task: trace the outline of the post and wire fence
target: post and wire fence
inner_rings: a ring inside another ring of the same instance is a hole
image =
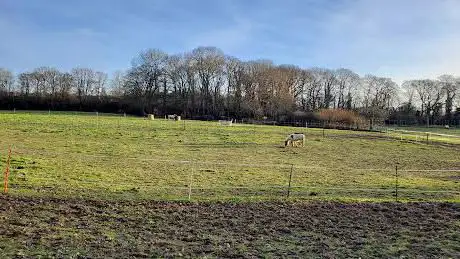
[[[327,122],[298,121],[274,122],[268,121],[244,120],[239,121],[237,120],[235,124],[245,125],[243,124],[263,125],[294,126],[300,128],[305,128],[309,130],[321,130],[320,134],[324,138],[331,138],[331,139],[351,136],[353,135],[360,136],[381,137],[394,140],[416,142],[430,144],[438,143],[443,144],[460,144],[460,134],[450,134],[421,130],[407,130],[400,128],[393,128],[384,125],[376,126],[370,131],[368,126],[360,127],[354,124],[326,123]],[[96,111],[92,112],[78,112],[56,111],[49,110],[44,112],[50,115],[70,114],[95,117],[95,128],[99,129],[103,122],[98,118],[103,116]],[[125,118],[127,117],[126,113],[104,113],[103,117]],[[20,113],[31,114],[43,114],[43,111],[20,111]],[[184,131],[186,127],[185,120],[181,120]],[[330,130],[338,130],[332,134],[328,134]],[[337,131],[344,130],[343,134],[336,134]],[[14,111],[15,113],[19,111]]]
[[[4,191],[3,191],[5,194],[8,193],[9,178],[10,172],[10,165],[12,152],[12,148],[13,147],[9,146],[7,159],[6,160],[6,164],[4,174]]]
[[[398,186],[399,182],[398,171],[398,164],[396,164],[395,167],[395,176],[396,180],[395,189],[395,201],[398,202]]]
[[[48,161],[51,156],[66,156],[75,159],[86,175],[93,175],[94,167],[105,168],[101,176],[91,177],[67,175],[61,174],[67,165],[57,165],[47,173],[31,171],[26,174],[13,166],[10,171],[11,148],[10,150],[4,172],[4,192],[17,193],[28,193],[35,192],[46,195],[61,195],[69,192],[95,196],[109,194],[115,197],[124,197],[129,196],[147,198],[199,200],[213,199],[220,200],[239,198],[274,199],[338,199],[401,200],[460,200],[460,192],[454,183],[446,188],[437,182],[437,186],[424,186],[414,183],[414,178],[421,177],[428,179],[443,177],[453,182],[460,176],[460,169],[419,170],[415,168],[405,168],[398,164],[384,168],[333,168],[295,164],[266,164],[254,162],[233,164],[220,161],[180,160],[157,158],[124,157],[115,159],[116,166],[111,166],[103,161],[113,161],[114,157],[103,155],[66,154],[41,151],[34,155],[27,150],[18,150],[28,156]],[[416,141],[432,142],[434,137],[431,133],[415,133]],[[116,178],[123,173],[123,170],[134,170],[138,175],[139,180],[132,176],[125,179]],[[99,121],[99,114],[95,113],[94,128],[99,129],[104,126],[104,121]],[[316,134],[323,137],[335,138],[326,134],[324,125]],[[72,122],[70,132],[73,136],[78,130],[79,124]],[[123,127],[127,131],[138,126],[125,123]],[[401,136],[401,140],[411,140],[411,134]],[[372,176],[378,176],[384,180],[380,182],[373,181]],[[85,165],[87,157],[93,160],[93,164]],[[396,139],[395,132],[389,131],[390,136]],[[349,137],[349,135],[337,135],[336,137]],[[26,126],[35,122],[25,121]],[[185,131],[185,120],[183,120],[182,126]],[[133,163],[142,165],[134,168]],[[70,137],[73,146],[74,137]],[[431,175],[434,172],[443,175]]]
[[[460,169],[404,169],[397,163],[391,168],[332,168],[294,164],[267,164],[245,163],[232,164],[219,161],[204,161],[172,160],[157,158],[137,158],[113,159],[113,157],[102,155],[60,154],[72,159],[78,166],[91,165],[82,169],[88,171],[80,175],[70,175],[62,173],[70,169],[65,163],[47,172],[30,172],[26,174],[16,165],[10,166],[11,157],[17,154],[26,155],[42,160],[58,154],[44,152],[32,154],[20,149],[12,152],[10,148],[5,169],[4,191],[13,194],[27,194],[59,196],[110,197],[170,200],[217,200],[250,199],[276,200],[281,199],[353,200],[420,201],[439,201],[460,200],[460,191],[454,183],[449,186],[433,186],[416,183],[415,180],[421,177],[428,179],[438,178],[444,181],[450,177],[455,181],[460,175]],[[102,167],[114,162],[113,167],[107,167],[103,172],[91,173],[91,168]],[[130,175],[124,175],[126,168],[132,171]],[[132,167],[132,163],[137,163],[137,168]],[[102,173],[107,176],[94,177]],[[384,179],[379,182],[372,179]]]

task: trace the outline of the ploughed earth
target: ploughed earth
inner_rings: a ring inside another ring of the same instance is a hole
[[[19,197],[2,195],[0,199],[0,253],[2,258],[15,257],[64,257],[91,258],[114,257],[118,258],[135,257],[279,257],[366,258],[375,257],[460,258],[460,204],[450,203],[363,203],[303,202],[193,203],[146,201],[113,201]]]

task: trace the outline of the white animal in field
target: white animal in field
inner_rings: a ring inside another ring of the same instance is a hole
[[[167,118],[169,120],[175,120],[177,116],[176,114],[172,115],[168,115]]]
[[[304,146],[305,144],[305,135],[301,133],[292,133],[294,134],[290,134],[285,140],[285,147],[290,145],[293,146],[297,143],[301,143],[301,146]]]

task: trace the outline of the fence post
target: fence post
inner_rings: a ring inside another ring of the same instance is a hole
[[[291,164],[291,168],[289,178],[288,188],[287,197],[288,198],[290,197],[291,181],[292,180],[293,168],[293,166],[295,165]]]
[[[4,193],[7,193],[8,191],[9,172],[10,167],[11,153],[11,145],[9,148],[8,155],[6,163],[6,168],[4,174]]]
[[[189,202],[191,199],[192,183],[193,176],[194,170],[194,165],[192,162],[192,169],[190,171],[189,178],[189,182],[188,197]]]
[[[99,129],[99,121],[98,117],[99,119],[98,112],[96,112],[96,115],[97,119],[96,117],[97,123],[97,129]]]
[[[429,133],[426,133],[426,142],[428,145],[429,141]]]
[[[397,203],[398,201],[398,186],[399,182],[397,181],[399,181],[398,176],[398,164],[396,164],[395,169],[396,182],[395,187],[395,199]]]

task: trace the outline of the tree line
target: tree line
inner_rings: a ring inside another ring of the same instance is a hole
[[[117,71],[110,78],[106,73],[87,68],[75,68],[70,71],[60,71],[56,68],[42,67],[15,75],[8,69],[0,68],[0,109],[37,109],[99,111],[104,112],[123,112],[141,115],[151,113],[159,115],[176,113],[188,118],[217,118],[223,116],[237,118],[269,118],[273,120],[309,119],[316,111],[329,109],[350,110],[367,118],[370,122],[388,120],[403,120],[407,123],[445,123],[456,124],[460,119],[460,79],[450,75],[443,75],[436,79],[409,80],[399,85],[389,78],[370,75],[361,76],[349,69],[303,68],[293,65],[277,65],[269,60],[257,60],[245,61],[226,55],[216,47],[199,47],[189,52],[172,55],[157,49],[143,51],[133,59],[131,67],[124,71]]]

